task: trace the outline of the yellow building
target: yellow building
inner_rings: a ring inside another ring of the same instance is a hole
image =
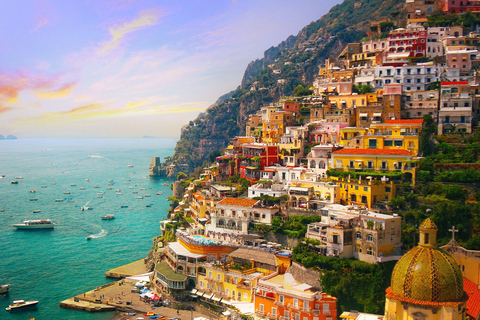
[[[367,177],[368,172],[362,179],[353,179],[334,177],[330,177],[339,186],[338,191],[338,199],[341,204],[349,205],[367,206],[370,210],[374,204],[381,201],[389,201],[396,196],[396,189],[397,181],[382,179],[373,179],[371,176],[369,180]]]
[[[350,148],[354,148],[358,145],[355,139],[356,138],[360,139],[361,137],[362,136],[366,134],[368,129],[367,128],[351,127],[345,127],[340,129],[340,135],[339,144],[346,147]]]
[[[257,284],[259,279],[278,270],[286,270],[290,264],[290,257],[281,256],[263,250],[255,249],[240,248],[230,254],[226,261],[204,262],[198,269],[197,277],[196,294],[207,302],[216,304],[233,305],[238,302],[249,303],[253,303],[254,295],[254,288]]]
[[[446,252],[436,247],[437,228],[433,221],[428,218],[421,225],[419,229],[420,235],[419,245],[406,253],[396,264],[392,274],[391,286],[386,291],[385,320],[404,320],[411,319],[434,320],[462,320],[467,318],[466,303],[468,297],[464,290],[463,276],[459,266],[453,258]]]
[[[405,180],[410,181],[414,184],[416,172],[416,167],[415,159],[409,150],[399,149],[353,149],[349,148],[336,151],[331,154],[331,165],[333,169],[345,171],[364,172],[377,172],[384,173],[401,172],[405,174]]]
[[[363,107],[378,103],[377,93],[368,93],[363,95],[356,94],[348,95],[336,95],[328,96],[328,99],[332,108],[343,109],[352,109],[358,107]]]
[[[353,147],[364,149],[400,149],[407,150],[414,155],[417,155],[419,151],[419,135],[422,130],[423,119],[408,119],[404,120],[386,120],[385,123],[372,123],[366,134],[361,137],[357,137],[352,146]]]
[[[262,142],[271,143],[278,143],[280,138],[285,132],[287,126],[293,125],[295,121],[295,117],[293,112],[281,111],[275,111],[270,113],[268,119],[263,121],[262,126]]]

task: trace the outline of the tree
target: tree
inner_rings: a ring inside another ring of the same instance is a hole
[[[188,178],[187,174],[183,173],[184,172],[179,172],[177,175],[177,180],[179,181],[183,180],[188,179]]]

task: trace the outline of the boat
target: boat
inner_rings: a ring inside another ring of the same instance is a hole
[[[151,204],[147,204],[146,207],[151,207]]]
[[[39,302],[38,300],[27,301],[23,300],[14,300],[12,304],[8,305],[10,306],[5,309],[8,311],[24,308],[36,306]]]
[[[85,181],[90,182],[91,180],[87,178],[86,180],[85,178]]]
[[[151,195],[149,194],[145,194],[144,197],[151,197]]]
[[[40,210],[33,210],[33,213],[39,213],[42,211]]]
[[[117,191],[116,195],[122,195],[122,193],[118,192]]]
[[[55,199],[55,202],[62,202],[65,200],[63,199]]]
[[[23,179],[23,177],[21,176],[17,176],[16,179]]]
[[[138,190],[143,190],[141,191],[147,190],[145,188],[141,188]]]
[[[12,179],[11,184],[18,184],[18,181],[14,180],[13,181]]]
[[[128,205],[121,205],[121,208],[128,208]]]
[[[30,201],[37,201],[39,199],[37,198],[31,198]]]
[[[76,186],[76,184],[71,184],[71,186]]]
[[[160,185],[167,186],[168,186],[168,183],[163,183]]]
[[[162,195],[163,193],[164,192],[160,191],[155,194],[157,195]]]
[[[55,225],[50,219],[41,219],[39,220],[26,220],[22,222],[24,223],[18,224],[13,224],[13,226],[17,229],[53,229]]]
[[[97,185],[95,185],[94,188],[101,188],[101,186]]]
[[[122,190],[118,189],[115,189],[115,192],[120,192]]]
[[[41,185],[42,188],[47,188],[47,186],[45,185]]]
[[[56,182],[51,182],[52,185],[56,185]]]
[[[89,210],[93,210],[93,207],[88,206],[84,205],[86,206],[81,207],[81,211]]]
[[[30,189],[30,193],[35,193],[36,191],[32,189],[31,191]]]
[[[6,284],[4,285],[0,285],[0,294],[7,293],[9,290],[10,284]]]
[[[63,194],[70,194],[70,192],[68,191],[64,191]]]
[[[132,164],[128,164],[127,167],[134,167],[134,165]]]
[[[85,190],[85,187],[79,187],[80,190]]]
[[[110,220],[115,219],[115,218],[114,214],[108,214],[104,216],[101,216],[101,219],[104,220]]]
[[[1,176],[0,174],[0,178],[5,178],[7,176],[3,174]]]
[[[139,199],[143,199],[143,196],[137,196],[134,198]]]
[[[86,237],[86,240],[89,240],[94,238],[94,236],[92,235],[90,235]]]

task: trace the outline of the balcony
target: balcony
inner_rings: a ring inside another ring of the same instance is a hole
[[[272,319],[276,319],[278,318],[278,314],[276,314],[268,313],[267,316],[267,318]]]
[[[257,315],[261,316],[265,316],[265,310],[256,309],[255,312]]]
[[[274,305],[279,306],[284,306],[285,304],[285,302],[284,301],[276,300],[275,299]]]
[[[320,315],[320,310],[318,309],[313,309],[312,312],[312,314],[316,316]]]
[[[326,315],[331,315],[331,311],[329,310],[323,310],[323,314]]]
[[[299,305],[296,305],[296,307],[293,303],[289,303],[291,304],[288,304],[288,308],[292,310],[301,311],[301,309]]]

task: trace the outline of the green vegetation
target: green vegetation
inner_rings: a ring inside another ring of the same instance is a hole
[[[313,243],[306,241],[300,243],[294,248],[292,259],[308,268],[313,268],[320,271],[320,281],[324,291],[333,296],[337,297],[338,301],[337,308],[340,312],[354,310],[360,310],[368,313],[383,314],[385,301],[385,289],[390,285],[391,275],[395,262],[390,262],[379,264],[372,264],[352,259],[342,259],[334,257],[327,257],[312,252]]]
[[[401,172],[387,172],[383,173],[381,172],[359,171],[352,172],[348,171],[344,171],[335,169],[330,169],[326,172],[328,176],[339,177],[344,179],[349,177],[352,179],[359,179],[359,177],[362,177],[362,179],[366,179],[366,177],[370,176],[374,178],[379,178],[384,176],[389,178],[392,180],[400,180],[403,178],[404,174]]]
[[[453,14],[445,13],[439,10],[433,13],[432,15],[428,16],[428,26],[436,26],[440,27],[453,26],[462,26],[468,29],[473,28],[478,25],[480,25],[480,19],[475,14],[471,12],[467,12],[462,14]]]
[[[321,216],[292,216],[283,221],[280,217],[273,218],[271,225],[261,224],[255,224],[255,231],[264,234],[270,232],[287,235],[291,238],[295,238],[299,239],[304,237],[306,233],[308,224],[321,221]]]

